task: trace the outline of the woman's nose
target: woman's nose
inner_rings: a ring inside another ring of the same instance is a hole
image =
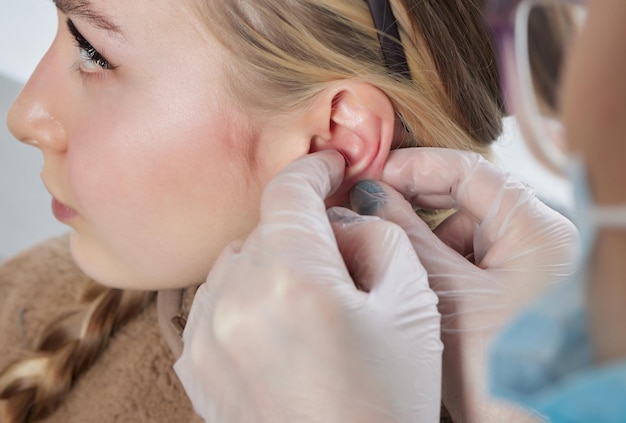
[[[12,134],[20,141],[35,146],[43,151],[50,150],[60,152],[65,151],[67,147],[66,131],[62,120],[63,88],[62,73],[59,66],[55,66],[55,53],[53,45],[41,61],[25,86],[11,107],[7,116],[8,127]]]

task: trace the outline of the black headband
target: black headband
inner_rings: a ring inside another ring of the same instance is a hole
[[[367,0],[368,5],[376,28],[378,31],[378,37],[386,66],[391,73],[401,75],[406,78],[411,79],[408,65],[402,44],[401,43],[397,23],[388,0]]]

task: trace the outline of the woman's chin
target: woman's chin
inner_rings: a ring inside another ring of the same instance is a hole
[[[114,260],[108,259],[101,249],[94,243],[88,242],[75,231],[73,231],[70,238],[70,249],[72,257],[75,263],[80,270],[96,282],[109,288],[124,289],[131,289],[152,290],[157,289],[145,284],[146,281],[141,279],[122,270],[125,267]]]
[[[152,260],[145,260],[145,248],[129,248],[125,251],[142,251],[142,254],[133,258],[133,254],[107,248],[105,244],[78,231],[72,231],[70,238],[70,250],[75,263],[84,273],[96,282],[110,288],[155,291],[170,289],[176,289],[199,285],[205,281],[213,263],[209,260],[184,261],[180,256],[173,259],[168,259],[154,254]],[[168,251],[167,257],[176,257],[174,253]],[[202,257],[211,257],[210,252]]]
[[[204,281],[206,274],[202,277],[184,277],[183,272],[174,272],[176,277],[167,276],[167,272],[157,266],[147,266],[143,269],[136,268],[129,265],[130,260],[122,260],[102,248],[98,243],[88,242],[75,231],[73,231],[70,238],[70,249],[73,260],[80,270],[96,282],[109,288],[153,291],[183,288],[200,284]],[[154,261],[158,263],[159,259]]]

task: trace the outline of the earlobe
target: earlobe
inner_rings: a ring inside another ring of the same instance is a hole
[[[328,107],[328,125],[327,130],[319,132],[311,141],[310,152],[332,149],[341,153],[346,158],[346,172],[342,186],[336,195],[340,197],[346,194],[353,185],[360,180],[367,179],[379,179],[391,147],[395,125],[395,113],[389,99],[382,91],[370,84],[354,81],[343,81],[339,86],[335,86],[332,91],[325,94],[331,96],[330,101],[318,103],[316,107]]]

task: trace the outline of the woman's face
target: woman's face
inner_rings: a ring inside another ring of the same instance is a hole
[[[81,268],[99,282],[115,287],[150,289],[173,288],[202,282],[220,251],[231,241],[246,236],[256,223],[261,186],[285,164],[306,152],[279,142],[264,146],[264,154],[282,159],[262,160],[257,154],[260,141],[271,136],[265,131],[252,128],[244,113],[232,103],[224,88],[226,79],[222,65],[226,57],[219,44],[210,38],[199,20],[179,2],[160,0],[57,0],[59,27],[56,38],[9,113],[9,127],[17,138],[41,149],[45,160],[41,178],[52,196],[54,215],[72,228],[71,241],[72,254]]]

